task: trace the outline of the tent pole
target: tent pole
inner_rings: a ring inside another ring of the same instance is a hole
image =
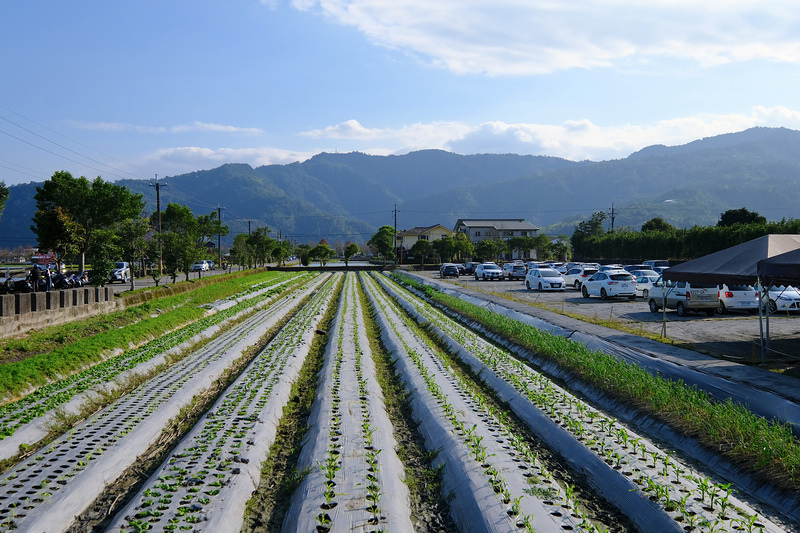
[[[759,299],[759,319],[760,341],[761,363],[763,365],[765,361],[765,342],[764,333],[763,316],[764,302],[763,297],[764,293],[760,276],[757,279],[757,288],[759,296],[758,301]]]

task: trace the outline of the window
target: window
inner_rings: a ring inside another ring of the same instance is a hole
[[[474,234],[474,236],[478,237],[481,236],[481,232],[476,230]]]
[[[528,236],[528,232],[526,231],[521,231],[520,234],[520,236]]]
[[[418,238],[418,240],[423,240],[427,241],[428,239],[428,235],[419,235]]]

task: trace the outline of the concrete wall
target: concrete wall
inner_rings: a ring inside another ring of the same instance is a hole
[[[109,286],[104,287],[84,287],[72,289],[44,292],[0,295],[0,337],[23,333],[31,329],[62,324],[77,319],[110,312],[116,310],[118,305],[114,297],[114,289]]]

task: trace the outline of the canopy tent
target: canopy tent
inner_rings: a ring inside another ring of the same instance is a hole
[[[800,261],[800,235],[792,234],[770,234],[752,240],[681,264],[665,270],[662,275],[664,280],[756,285],[761,293],[766,294],[762,289],[783,279],[777,273],[794,272],[795,280],[799,282],[800,270],[795,260],[793,271],[787,261],[792,259]],[[759,305],[759,322],[762,364],[765,360],[766,354],[769,350],[769,313],[763,322],[763,308]],[[662,330],[662,334],[666,334],[666,314]],[[784,259],[769,263],[770,259],[779,257]]]
[[[711,282],[731,284],[735,283],[756,284],[759,276],[758,265],[760,261],[793,251],[800,253],[800,235],[790,234],[770,234],[678,265],[663,271],[663,278],[667,280],[697,282]]]
[[[800,249],[796,249],[785,253],[760,260],[757,265],[759,278],[775,285],[800,285]]]

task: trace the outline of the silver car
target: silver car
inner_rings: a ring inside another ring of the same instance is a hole
[[[540,291],[551,290],[556,290],[563,291],[566,286],[565,280],[560,273],[553,269],[549,268],[538,268],[536,269],[531,269],[527,274],[525,278],[525,284],[527,289],[531,290],[535,288]]]

